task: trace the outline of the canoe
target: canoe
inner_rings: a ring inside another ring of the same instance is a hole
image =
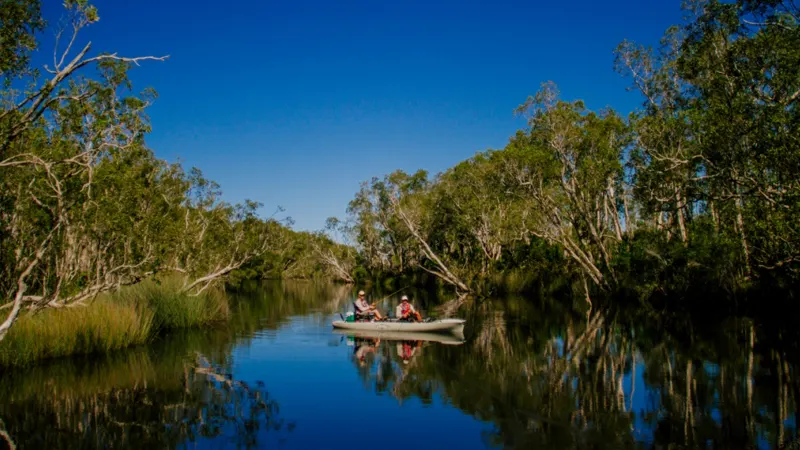
[[[428,332],[463,333],[465,319],[443,319],[426,322],[410,322],[391,320],[381,321],[348,322],[341,320],[336,320],[332,323],[334,328],[346,330],[365,331],[375,330],[376,331],[399,332]]]
[[[418,341],[435,342],[447,345],[460,345],[464,343],[465,339],[463,333],[457,332],[450,332],[446,333],[436,332],[423,332],[405,331],[401,332],[393,331],[369,330],[352,330],[334,329],[333,333],[347,336],[377,339],[388,341]]]

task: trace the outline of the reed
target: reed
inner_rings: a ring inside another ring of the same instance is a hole
[[[218,290],[211,290],[205,291],[198,295],[193,295],[181,292],[183,285],[183,280],[177,276],[156,281],[150,280],[117,292],[113,300],[123,303],[145,305],[154,312],[154,326],[156,331],[179,328],[187,328],[206,325],[227,319],[229,314],[229,307],[227,299],[224,293]]]
[[[197,296],[181,292],[183,281],[177,278],[168,278],[161,280],[148,280],[137,285],[126,287],[114,293],[101,295],[89,305],[43,310],[36,314],[24,314],[0,343],[0,366],[27,366],[38,360],[83,354],[106,353],[127,347],[146,343],[161,332],[170,329],[199,327],[226,320],[229,314],[228,302],[224,293],[216,290],[205,291]]]
[[[45,310],[35,314],[26,314],[20,318],[0,345],[0,366],[26,366],[37,360],[80,354],[104,353],[147,342],[151,335],[154,315],[151,310],[141,305],[110,302],[98,302],[86,307],[77,307]]]

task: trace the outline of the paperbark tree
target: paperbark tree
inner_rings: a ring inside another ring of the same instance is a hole
[[[0,117],[0,280],[1,310],[7,313],[0,327],[1,341],[23,311],[80,305],[100,293],[133,284],[162,271],[176,271],[186,275],[185,291],[197,294],[252,259],[272,249],[275,242],[271,219],[262,221],[255,213],[260,204],[248,201],[237,206],[218,201],[218,187],[193,169],[187,175],[179,165],[158,161],[144,143],[151,126],[144,110],[156,99],[153,90],[131,95],[127,70],[145,60],[163,60],[167,57],[123,57],[111,52],[90,56],[91,43],[79,47],[80,31],[98,20],[98,11],[84,0],[66,1],[70,30],[58,29],[52,67],[45,66],[46,78],[42,81],[28,64],[27,52],[36,47],[33,33],[41,28],[38,2],[22,0],[3,0],[2,18],[13,18],[1,29],[0,54],[14,56],[2,61],[3,90]],[[29,87],[21,93],[10,87],[27,83]],[[9,36],[18,42],[5,41]]]
[[[533,208],[530,232],[554,244],[559,244],[597,286],[609,286],[608,277],[614,283],[616,278],[611,260],[614,244],[621,240],[619,212],[611,180],[621,179],[621,153],[627,144],[628,132],[624,123],[613,111],[602,114],[586,113],[582,102],[567,103],[558,99],[558,93],[554,84],[548,83],[517,110],[527,114],[530,130],[526,133],[519,132],[509,145],[506,168],[519,192],[531,199]]]

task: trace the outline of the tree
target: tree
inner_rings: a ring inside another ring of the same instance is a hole
[[[723,203],[739,237],[746,274],[750,275],[754,261],[762,270],[800,263],[800,231],[796,227],[799,212],[797,174],[800,169],[800,118],[796,104],[800,98],[800,47],[799,10],[795,2],[768,0],[741,1],[731,5],[714,0],[696,4],[696,18],[687,28],[687,36],[677,63],[681,75],[691,86],[691,100],[688,105],[694,113],[695,134],[703,137],[700,145],[708,165],[710,196],[718,202]]]
[[[559,100],[555,84],[549,83],[517,110],[527,114],[530,130],[526,133],[519,132],[509,144],[506,168],[518,191],[530,199],[533,210],[530,215],[529,232],[561,247],[591,280],[598,286],[609,286],[608,276],[614,285],[616,278],[611,262],[613,245],[621,241],[623,232],[619,217],[616,189],[622,174],[622,152],[629,140],[626,124],[612,110],[601,113],[586,112],[583,103],[579,101],[569,103]]]
[[[508,195],[504,185],[502,166],[503,156],[495,150],[475,155],[442,174],[432,191],[438,205],[435,212],[437,224],[433,229],[449,231],[442,238],[448,242],[458,242],[461,253],[461,266],[473,260],[479,266],[478,271],[481,276],[487,275],[491,267],[503,257],[503,249],[517,241],[525,240],[527,236],[520,232],[521,225],[527,215],[526,205],[513,195]],[[469,250],[473,248],[479,249],[474,254]]]
[[[133,284],[165,270],[185,274],[184,291],[196,295],[249,262],[282,245],[283,228],[275,218],[260,219],[256,211],[263,205],[249,200],[235,205],[221,201],[219,185],[204,178],[198,168],[185,173],[181,166],[158,160],[144,142],[151,125],[144,111],[155,100],[155,92],[148,89],[136,96],[126,75],[131,65],[147,60],[163,60],[167,57],[129,58],[107,53],[89,57],[90,43],[73,55],[79,32],[99,19],[96,9],[83,0],[72,0],[65,2],[72,28],[66,48],[59,54],[58,43],[52,67],[44,67],[51,76],[42,82],[28,65],[27,52],[34,48],[33,33],[41,27],[37,2],[4,1],[3,19],[10,18],[9,28],[2,28],[0,50],[15,56],[3,62],[4,89],[0,122],[0,292],[11,301],[0,303],[0,309],[9,311],[0,328],[0,341],[26,308],[32,312],[47,308],[80,305],[100,293]],[[28,81],[29,87],[22,94],[9,87],[14,76]],[[65,36],[63,28],[57,31],[57,42]],[[84,74],[91,67],[97,69],[95,74]],[[15,43],[5,40],[10,37],[20,40]]]
[[[43,28],[38,1],[5,1],[3,5],[4,23],[0,51],[4,55],[2,73],[5,89],[2,94],[3,109],[0,113],[0,168],[3,184],[1,225],[5,267],[3,290],[13,301],[9,315],[0,326],[0,340],[16,320],[25,300],[33,300],[35,308],[60,304],[62,291],[87,293],[85,273],[79,283],[77,271],[58,263],[77,258],[87,259],[76,254],[58,255],[65,243],[74,243],[78,218],[93,201],[94,169],[105,159],[141,145],[143,134],[150,128],[142,111],[154,97],[150,91],[140,97],[119,97],[119,92],[129,86],[125,73],[129,65],[150,59],[162,60],[167,57],[121,57],[115,54],[88,55],[92,44],[87,44],[73,56],[72,51],[80,30],[99,19],[96,9],[83,0],[65,2],[72,24],[71,38],[61,54],[57,44],[52,67],[44,67],[51,76],[43,82],[38,79],[38,71],[29,67],[28,53],[36,47],[34,33]],[[104,267],[115,277],[123,277],[148,258],[143,255],[141,260],[113,259]],[[90,65],[98,69],[97,78],[75,78],[77,72]],[[14,78],[29,87],[21,94],[10,87]],[[25,297],[30,286],[41,291],[41,295]],[[76,280],[76,286],[65,286],[64,281]],[[65,32],[62,28],[57,33],[57,43]],[[81,299],[81,293],[70,296]]]
[[[662,48],[657,55],[651,50],[626,41],[617,47],[615,64],[617,71],[631,76],[634,85],[645,98],[644,112],[632,115],[632,128],[635,138],[630,158],[635,178],[635,193],[646,214],[655,216],[655,226],[670,233],[676,228],[682,242],[688,242],[687,216],[691,214],[693,201],[709,199],[703,197],[701,184],[705,177],[704,159],[692,134],[690,113],[685,109],[687,85],[678,74],[676,63],[683,37],[678,28],[671,28],[662,41]],[[712,200],[709,204],[714,209]]]
[[[356,257],[354,249],[350,246],[337,243],[331,238],[330,233],[340,238],[352,233],[351,229],[334,217],[331,217],[326,220],[326,226],[324,231],[314,233],[310,240],[314,255],[329,272],[329,277],[338,280],[348,283],[354,283],[354,271],[356,264]]]

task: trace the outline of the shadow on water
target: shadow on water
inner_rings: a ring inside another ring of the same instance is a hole
[[[304,410],[294,410],[293,417],[284,418],[278,403],[296,403],[296,398],[272,398],[262,382],[237,379],[233,357],[235,349],[247,346],[265,332],[294,333],[292,318],[305,317],[304,326],[318,327],[318,336],[343,342],[350,359],[342,364],[370,394],[360,402],[387,396],[406,408],[416,398],[425,407],[441,402],[489,425],[477,447],[514,448],[793,448],[797,439],[797,379],[799,330],[790,323],[733,318],[697,323],[687,315],[658,313],[640,307],[597,308],[588,315],[561,301],[517,298],[454,301],[415,291],[413,297],[429,313],[448,310],[468,320],[464,340],[430,336],[338,335],[330,328],[330,319],[351,307],[355,288],[314,283],[267,283],[232,295],[233,313],[230,322],[223,327],[172,334],[151,345],[101,358],[67,359],[21,371],[0,374],[0,430],[20,448],[184,448],[204,440],[230,447],[262,447],[292,442],[292,436],[316,431],[293,427],[302,423]],[[395,306],[396,296],[381,302],[382,311]],[[320,371],[334,362],[318,361]],[[339,352],[344,348],[337,346],[324,351]],[[424,448],[424,440],[414,445]]]

